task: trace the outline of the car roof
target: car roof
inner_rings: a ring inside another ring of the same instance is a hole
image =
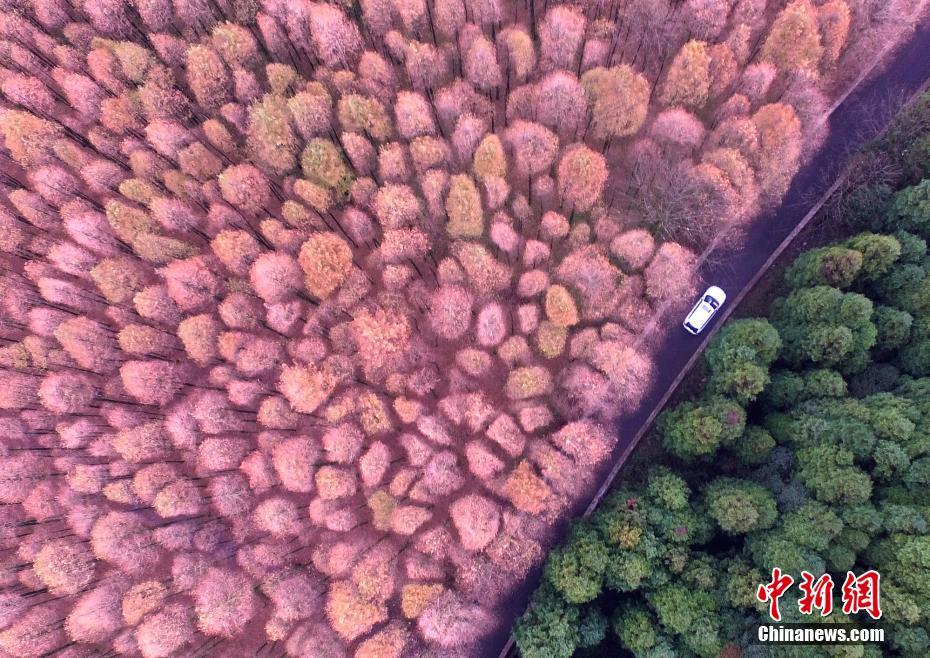
[[[714,309],[701,300],[688,316],[687,321],[696,327],[701,327],[714,313]]]
[[[720,287],[716,286],[711,286],[705,291],[704,295],[710,295],[716,300],[722,304],[726,299],[726,294]]]

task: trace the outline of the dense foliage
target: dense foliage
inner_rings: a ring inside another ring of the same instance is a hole
[[[615,443],[608,424],[637,404],[651,381],[654,360],[639,338],[659,309],[691,299],[700,248],[781,198],[801,163],[823,137],[825,110],[883,47],[902,37],[926,0],[569,0],[0,0],[0,612],[0,655],[309,656],[380,658],[469,655],[510,622],[509,598],[544,554],[555,522],[583,496]],[[586,642],[605,626],[598,617],[583,618]]]
[[[828,648],[752,646],[756,627],[769,609],[754,598],[757,585],[768,582],[774,566],[800,580],[800,571],[831,574],[836,585],[834,612],[825,621],[842,622],[839,585],[848,571],[879,570],[886,644],[848,647],[844,656],[926,656],[930,650],[930,261],[926,245],[930,235],[930,180],[911,180],[913,184],[872,199],[871,212],[849,221],[865,232],[799,255],[785,272],[782,294],[772,302],[768,317],[731,320],[719,331],[704,354],[705,381],[702,394],[663,412],[656,426],[667,458],[630,478],[587,520],[576,523],[564,544],[549,556],[543,582],[515,633],[524,658],[569,656],[599,642],[595,656],[624,649],[639,658],[673,656],[835,656]],[[785,619],[800,621],[797,585],[780,606]],[[921,101],[888,132],[888,141],[927,104]],[[899,157],[920,176],[930,174],[910,151]]]

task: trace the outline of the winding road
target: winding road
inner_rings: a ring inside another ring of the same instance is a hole
[[[875,117],[875,108],[881,108],[880,116],[892,118],[898,108],[930,81],[930,21],[924,20],[905,43],[890,52],[878,74],[868,77],[834,108],[828,119],[829,134],[821,148],[800,170],[781,204],[774,209],[759,216],[747,230],[745,240],[737,250],[720,247],[704,260],[699,272],[703,281],[722,287],[728,294],[729,300],[710,328],[695,338],[680,328],[680,309],[668,309],[663,321],[672,326],[673,330],[659,332],[655,347],[657,379],[635,412],[622,418],[618,423],[619,440],[610,459],[598,474],[601,487],[583,506],[579,505],[574,514],[588,516],[609,490],[615,477],[678,385],[697,360],[710,338],[790,241],[816,212],[842,176],[850,154],[875,137],[885,126],[862,122],[865,117]],[[485,655],[505,657],[512,650],[509,623],[499,633],[487,639]],[[540,575],[538,569],[513,596],[509,609],[517,613],[524,610]]]

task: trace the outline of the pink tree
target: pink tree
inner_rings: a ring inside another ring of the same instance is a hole
[[[750,64],[743,72],[740,85],[740,91],[751,101],[757,104],[763,103],[768,93],[769,89],[777,74],[777,70],[774,65],[767,62]]]
[[[541,55],[541,65],[543,69],[559,68],[569,70],[574,70],[582,41],[584,40],[586,22],[583,14],[574,7],[564,5],[560,5],[550,9],[538,27]]]
[[[94,523],[91,533],[91,546],[97,558],[111,563],[124,571],[138,574],[158,561],[160,552],[151,539],[151,532],[143,523],[137,514],[130,512],[109,512]]]
[[[447,648],[458,647],[470,643],[474,637],[488,632],[493,626],[493,619],[489,613],[476,605],[467,603],[454,593],[447,591],[430,604],[417,621],[418,628],[425,639]]]
[[[558,266],[556,273],[559,280],[569,285],[580,295],[582,316],[591,319],[602,318],[609,312],[616,296],[621,274],[608,260],[602,248],[596,245],[587,245],[569,253]]]
[[[625,271],[640,271],[649,263],[655,251],[655,240],[649,232],[643,229],[635,229],[623,233],[615,237],[610,244],[610,251]]]
[[[661,112],[654,120],[651,127],[651,135],[658,141],[689,148],[695,148],[701,144],[705,135],[705,130],[703,125],[697,117],[681,108],[673,108]]]
[[[394,109],[397,122],[397,130],[402,137],[409,140],[415,137],[425,135],[431,135],[435,133],[435,126],[431,110],[428,102],[424,96],[415,92],[399,92]]]
[[[251,581],[241,573],[210,567],[192,593],[194,601],[198,627],[206,634],[232,638],[242,630],[256,612],[256,599],[251,586]]]
[[[178,366],[168,362],[155,360],[146,361],[129,361],[120,368],[121,379],[127,392],[142,403],[164,405],[168,403],[180,389],[183,384]]]
[[[465,23],[466,17],[464,4],[462,0],[436,0],[433,12],[432,22],[438,36],[446,40],[454,38],[457,34],[459,30]]]
[[[508,27],[500,33],[498,40],[507,49],[509,73],[512,79],[518,82],[525,80],[536,67],[536,53],[532,38],[524,29],[517,27]]]
[[[243,276],[248,273],[252,263],[261,253],[261,249],[256,239],[249,232],[238,230],[223,230],[216,235],[211,243],[212,251],[222,263],[234,274]]]
[[[256,163],[275,175],[283,175],[291,171],[296,166],[296,155],[300,145],[291,125],[291,111],[283,97],[268,95],[248,108],[247,135],[246,143]],[[302,123],[296,122],[299,128]]]
[[[430,314],[429,319],[432,329],[439,335],[447,340],[455,340],[468,331],[471,321],[472,306],[473,302],[471,295],[463,288],[459,286],[443,286],[434,293],[430,303]]]
[[[420,203],[413,191],[406,185],[387,184],[379,188],[374,198],[373,209],[375,214],[384,230],[400,228],[406,225],[411,224],[420,212]]]
[[[465,77],[477,88],[483,91],[489,91],[498,87],[503,82],[503,76],[497,61],[495,46],[483,35],[475,39],[465,51],[463,65]]]
[[[314,233],[301,247],[298,261],[305,275],[305,284],[311,294],[319,298],[325,298],[337,290],[344,282],[352,265],[352,253],[347,243],[335,233]]]
[[[112,440],[112,447],[127,461],[131,463],[140,463],[167,458],[169,446],[164,435],[164,429],[161,423],[156,420],[145,423],[121,429]]]
[[[686,4],[689,28],[696,38],[709,41],[717,39],[726,26],[730,8],[729,3],[718,0],[688,0]]]
[[[0,646],[4,651],[14,655],[36,657],[55,651],[67,642],[62,628],[61,619],[62,612],[60,604],[52,603],[33,605],[18,619],[10,626],[0,634]]]
[[[253,263],[250,269],[250,278],[254,290],[265,301],[271,303],[277,303],[287,299],[302,287],[303,279],[301,270],[297,260],[287,254],[279,252],[266,252],[259,256]]]
[[[666,105],[683,105],[695,108],[701,108],[706,103],[710,88],[710,61],[707,51],[707,44],[701,41],[693,40],[683,45],[671,63],[659,97],[661,102]]]
[[[820,36],[817,11],[809,0],[793,0],[779,12],[772,24],[761,50],[761,58],[772,63],[782,71],[803,70],[816,71],[823,54],[823,48]]]
[[[387,619],[388,614],[386,606],[380,602],[373,601],[361,595],[357,587],[350,581],[336,581],[331,583],[327,597],[325,610],[331,626],[344,641],[351,641],[366,633],[379,623]]]
[[[387,446],[383,442],[375,441],[361,457],[359,461],[359,469],[363,483],[368,487],[373,487],[378,485],[384,477],[390,465],[390,452]]]
[[[463,546],[466,550],[476,552],[484,549],[494,540],[498,533],[500,522],[500,513],[497,505],[487,498],[477,495],[467,495],[456,500],[450,507],[450,514]]]
[[[754,114],[752,119],[759,134],[759,151],[755,154],[758,179],[763,182],[763,192],[768,199],[779,199],[787,189],[799,165],[801,146],[801,125],[792,106],[781,103],[764,105]]]
[[[46,409],[61,414],[74,414],[85,410],[95,396],[93,381],[87,376],[65,372],[58,372],[47,375],[42,381],[38,389],[39,400]]]
[[[54,594],[61,595],[75,594],[85,588],[93,580],[95,571],[94,557],[83,544],[77,544],[63,540],[53,540],[44,544],[33,559],[33,568],[41,580]]]
[[[187,67],[187,80],[199,104],[210,109],[216,109],[230,100],[229,91],[232,87],[231,81],[227,68],[217,52],[209,46],[196,45],[189,48],[186,55]]]
[[[157,514],[163,518],[169,518],[183,516],[195,516],[203,511],[203,501],[200,491],[193,481],[182,479],[170,483],[157,494],[153,502],[153,506]]]
[[[831,64],[836,63],[847,42],[851,23],[851,9],[845,0],[831,0],[817,8],[818,19],[826,63]]]
[[[0,90],[10,102],[27,110],[40,114],[48,115],[53,113],[55,102],[47,87],[38,79],[18,74],[14,74],[5,78],[0,85]]]
[[[166,658],[172,655],[194,640],[196,629],[194,623],[194,615],[189,605],[185,603],[170,603],[154,614],[148,617],[137,627],[135,635],[139,650],[145,658]]]
[[[259,529],[269,533],[274,537],[280,538],[297,534],[301,528],[300,514],[294,501],[280,497],[272,497],[263,501],[256,506],[253,514],[254,522]]]
[[[218,178],[220,189],[224,199],[234,206],[246,212],[255,213],[264,208],[269,201],[270,193],[268,181],[258,169],[250,165],[243,164],[227,168]]]
[[[212,505],[222,517],[238,517],[249,512],[253,504],[253,495],[249,485],[258,490],[264,483],[274,480],[270,465],[262,459],[260,465],[256,463],[256,459],[246,458],[241,462],[240,467],[249,477],[249,482],[239,473],[221,474],[210,478],[207,490]],[[251,453],[255,455],[260,453]]]
[[[310,5],[309,14],[309,27],[312,37],[312,43],[317,54],[327,66],[334,68],[348,67],[353,66],[362,46],[361,37],[355,24],[349,21],[343,11],[335,5],[323,3],[315,3]]]
[[[558,130],[565,134],[570,134],[577,128],[581,126],[587,112],[587,106],[584,90],[574,75],[566,72],[556,71],[548,75],[535,85],[535,102],[536,116],[539,122],[550,128]]]
[[[447,50],[436,47],[429,43],[411,41],[406,44],[404,60],[405,69],[412,86],[416,89],[433,89],[438,87],[448,78],[450,70],[450,63]]]
[[[563,154],[557,169],[558,190],[562,203],[568,205],[571,209],[585,212],[589,210],[598,202],[608,175],[605,158],[579,142],[568,147]]]
[[[558,150],[558,139],[555,134],[540,124],[518,120],[510,125],[505,134],[508,143],[513,151],[515,163],[518,170],[530,176],[534,176],[548,170],[554,161]]]
[[[186,259],[173,261],[163,268],[160,272],[165,281],[166,289],[169,295],[182,310],[191,310],[208,305],[214,301],[220,289],[220,283],[210,266],[211,262],[209,258],[201,256]]]
[[[123,628],[125,622],[122,617],[120,602],[125,585],[117,581],[102,584],[79,597],[65,620],[64,627],[69,638],[75,642],[98,643],[107,641]]]
[[[313,490],[313,470],[320,456],[319,448],[315,442],[309,438],[297,436],[286,440],[274,447],[272,451],[272,461],[276,472],[282,484],[286,490],[305,493]]]
[[[695,287],[693,270],[695,259],[695,255],[683,247],[675,243],[668,242],[661,245],[652,261],[645,271],[646,285],[646,293],[653,301],[660,301],[676,299],[687,299],[692,295]]]

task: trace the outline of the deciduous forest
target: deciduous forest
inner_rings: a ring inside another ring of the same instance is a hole
[[[557,523],[592,490],[594,474],[617,441],[611,423],[636,405],[650,384],[654,360],[639,338],[658,308],[691,302],[697,254],[725,231],[737,231],[782,197],[798,167],[823,138],[825,112],[879,51],[906,35],[923,3],[906,0],[599,0],[576,4],[474,0],[0,0],[0,438],[0,653],[18,656],[309,656],[373,658],[475,656],[484,637],[512,623],[508,596],[542,561]],[[806,364],[806,349],[789,333],[780,336],[782,358]],[[871,324],[863,301],[858,324],[842,325],[865,350]],[[722,403],[739,421],[708,441],[732,442],[743,419],[738,400]],[[912,275],[922,266],[915,240],[897,243]],[[849,286],[884,277],[869,261],[850,275]],[[665,481],[684,515],[693,501],[670,475]],[[845,304],[845,292],[816,292],[811,304]],[[770,364],[747,360],[759,377]],[[785,327],[803,322],[784,310]]]

